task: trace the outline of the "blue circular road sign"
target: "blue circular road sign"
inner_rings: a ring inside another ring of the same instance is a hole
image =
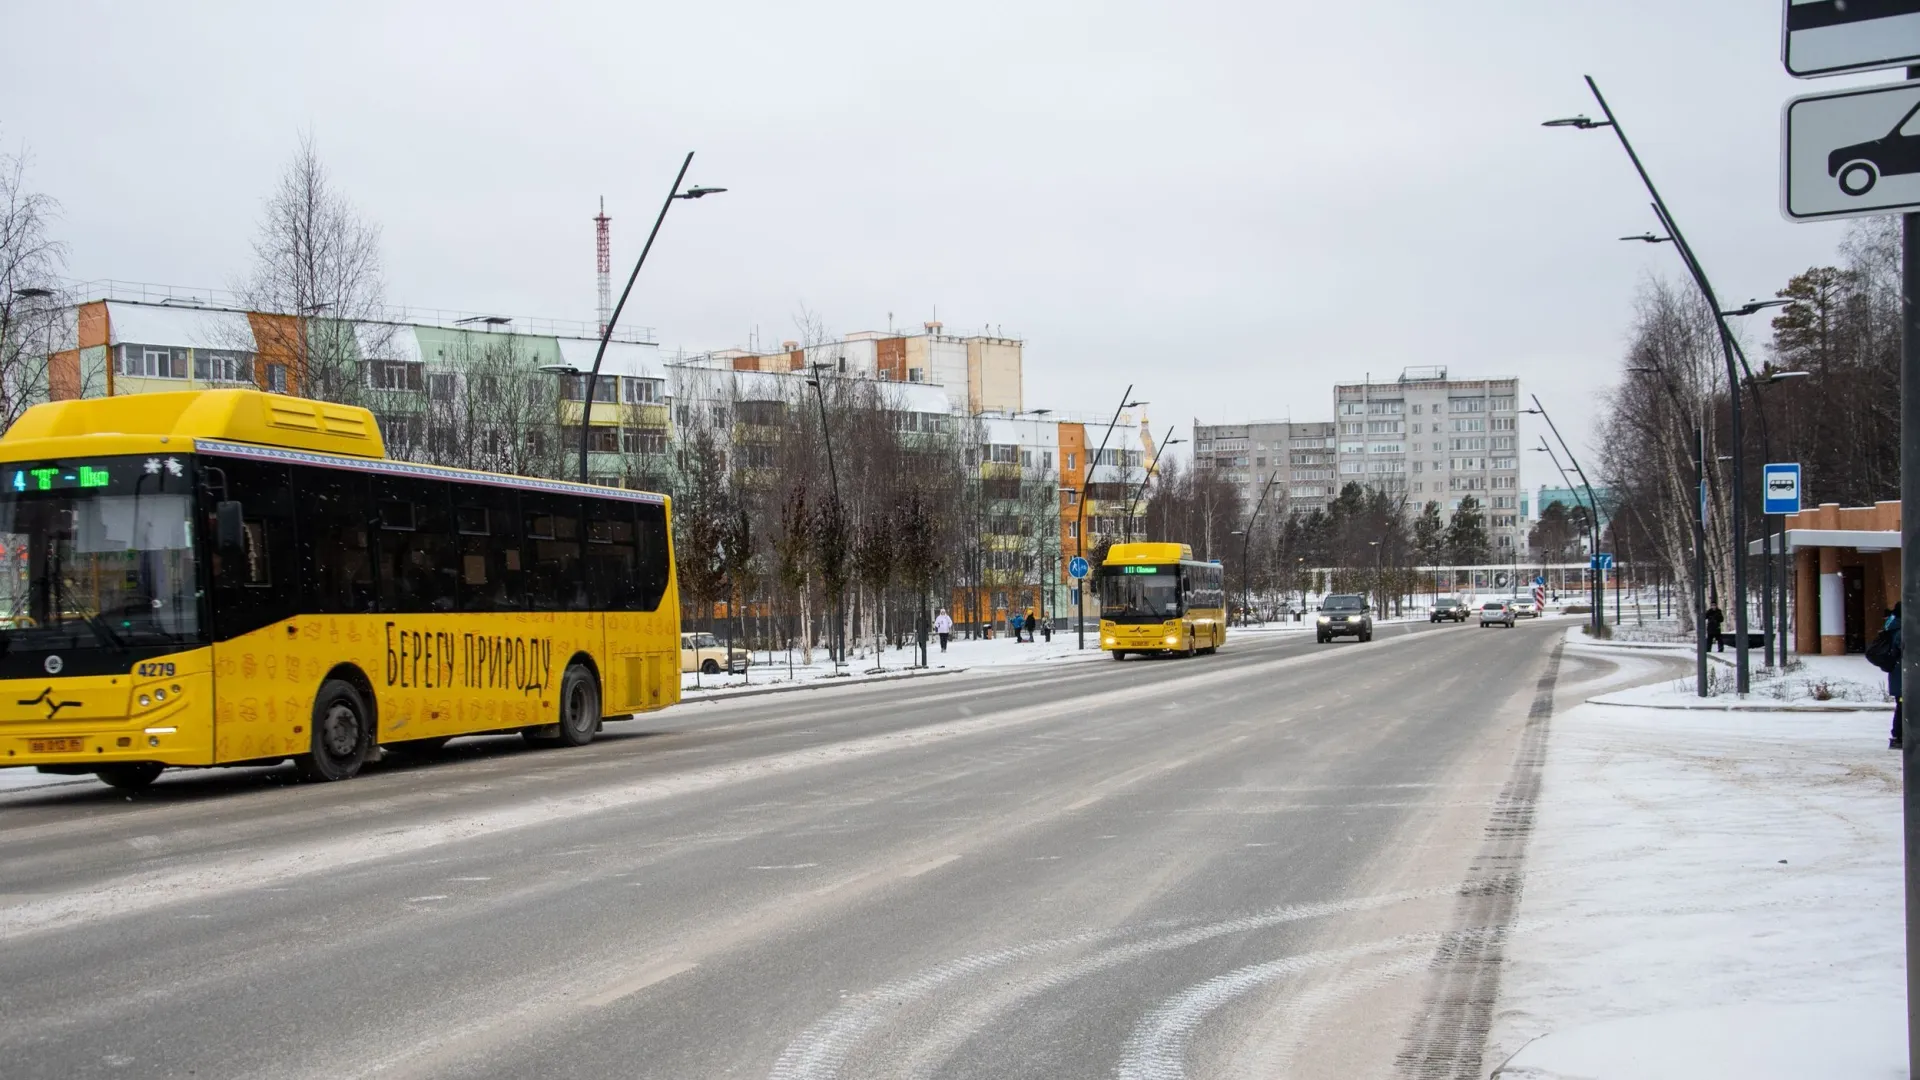
[[[1080,556],[1076,556],[1069,562],[1069,572],[1071,577],[1077,580],[1087,577],[1089,570],[1089,565],[1086,559]]]

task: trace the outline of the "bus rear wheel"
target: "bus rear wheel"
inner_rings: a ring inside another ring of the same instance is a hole
[[[597,680],[591,670],[583,664],[575,663],[568,666],[561,680],[557,723],[546,727],[523,730],[523,738],[532,745],[545,747],[582,746],[590,742],[599,728],[601,720],[601,701]]]
[[[152,784],[165,768],[160,763],[146,762],[108,764],[94,771],[98,779],[114,788],[127,791],[143,790]]]
[[[1125,659],[1127,655],[1126,651],[1118,650],[1113,650],[1110,654],[1111,658],[1116,661],[1120,661]]]
[[[296,766],[303,779],[325,782],[349,779],[358,773],[370,754],[371,746],[369,711],[359,690],[344,680],[330,679],[323,683],[316,697],[312,712],[310,752],[296,758]]]

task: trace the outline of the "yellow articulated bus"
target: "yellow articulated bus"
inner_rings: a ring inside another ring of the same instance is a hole
[[[1189,545],[1173,543],[1124,543],[1112,545],[1097,572],[1101,644],[1118,661],[1133,653],[1175,653],[1189,656],[1213,652],[1225,642],[1227,624],[1223,570],[1219,563],[1194,561]]]
[[[577,746],[592,740],[602,721],[667,707],[679,700],[679,607],[672,563],[669,500],[662,495],[390,461],[367,410],[241,389],[135,395],[43,404],[28,410],[0,441],[0,767],[95,775],[123,789],[149,785],[164,767],[295,762],[307,778],[346,780],[383,749],[430,752],[457,735],[519,732],[532,744]]]

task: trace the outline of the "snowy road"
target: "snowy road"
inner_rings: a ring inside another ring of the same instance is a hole
[[[1559,620],[1510,630],[1384,625],[1374,643],[1319,646],[1301,635],[1242,635],[1215,658],[1050,665],[697,704],[616,726],[585,751],[527,751],[515,740],[469,740],[430,764],[385,763],[347,785],[294,785],[282,769],[172,775],[137,800],[88,785],[0,793],[0,1060],[8,1077],[963,1077],[1485,1076],[1481,1048],[1528,831],[1555,682],[1604,676],[1594,661],[1558,660]]]

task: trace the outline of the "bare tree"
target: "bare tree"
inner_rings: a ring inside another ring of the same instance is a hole
[[[48,358],[62,336],[64,303],[59,299],[57,272],[64,265],[65,246],[51,238],[48,227],[58,211],[58,203],[47,195],[30,190],[27,183],[27,155],[0,153],[0,431],[11,425],[26,408],[46,398],[49,388]],[[78,396],[80,387],[68,388]]]
[[[333,186],[311,134],[306,134],[266,203],[254,247],[254,268],[234,289],[250,310],[293,317],[287,320],[262,320],[255,323],[255,340],[260,353],[290,359],[299,394],[344,403],[361,403],[369,384],[362,360],[390,358],[381,336],[394,330],[386,318],[378,226],[361,217],[344,195]]]

